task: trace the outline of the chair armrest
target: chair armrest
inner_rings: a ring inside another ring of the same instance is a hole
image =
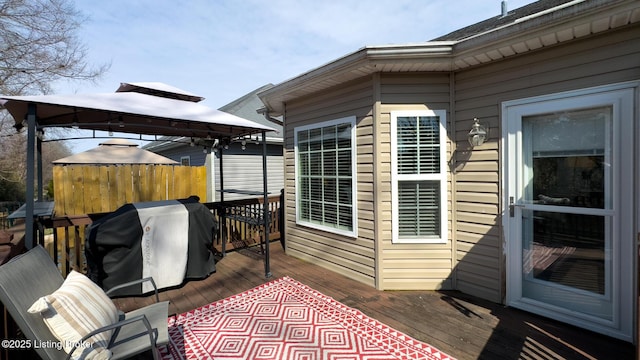
[[[146,332],[149,336],[151,349],[154,349],[156,347],[157,333],[157,329],[152,328],[148,320],[145,315],[139,315],[129,319],[123,320],[100,328],[93,331],[81,338],[81,340],[74,344],[73,348],[68,352],[66,359],[70,360],[72,355],[78,346],[86,342],[90,338],[99,333],[116,329],[108,346],[111,347],[116,336],[120,329],[124,326],[141,320],[146,329]],[[143,333],[139,334],[142,335]]]
[[[156,302],[159,302],[159,298],[158,291],[157,287],[152,277],[147,277],[142,279],[136,280],[115,286],[105,292],[108,297],[114,291],[134,285],[142,283],[148,281],[150,281],[154,289],[155,296],[156,298]]]

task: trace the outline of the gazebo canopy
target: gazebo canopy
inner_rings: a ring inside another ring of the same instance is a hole
[[[206,106],[199,103],[203,98],[165,84],[154,82],[122,83],[116,93],[60,95],[12,96],[0,96],[0,105],[8,110],[14,119],[16,129],[21,130],[26,124],[27,130],[27,183],[25,215],[25,235],[27,248],[31,248],[35,242],[34,229],[35,182],[36,151],[41,152],[41,139],[35,135],[49,127],[66,127],[91,130],[113,131],[145,135],[160,135],[227,140],[262,133],[263,153],[264,218],[265,236],[268,240],[268,208],[266,162],[266,132],[275,130],[274,128],[232,115]],[[38,156],[38,201],[42,201],[42,171],[41,156]],[[265,256],[265,272],[269,278],[268,241]]]
[[[180,164],[173,160],[144,149],[139,148],[137,144],[123,139],[112,139],[100,143],[98,147],[53,161],[55,165],[89,164],[94,165],[121,164],[148,164],[175,165]]]
[[[150,135],[169,135],[200,138],[231,138],[245,136],[264,131],[273,131],[273,128],[220,111],[192,101],[178,99],[132,91],[91,94],[19,96],[0,96],[0,104],[9,111],[15,120],[17,129],[22,127],[30,104],[35,105],[37,114],[37,125],[38,129],[50,127],[69,127],[92,130],[97,130]],[[138,88],[148,90],[151,88]]]

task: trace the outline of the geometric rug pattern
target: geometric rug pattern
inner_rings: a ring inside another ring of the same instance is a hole
[[[416,340],[365,315],[358,310],[349,307],[289,277],[283,277],[244,292],[168,319],[170,340],[169,351],[164,346],[159,349],[163,358],[167,360],[184,359],[282,359],[303,360],[326,359],[337,360],[360,359],[454,359],[431,346]]]

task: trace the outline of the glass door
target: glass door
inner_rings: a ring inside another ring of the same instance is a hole
[[[612,218],[614,214],[612,207],[611,140],[611,107],[591,108],[560,113],[526,116],[522,118],[522,187],[518,198],[521,209],[522,237],[522,297],[580,312],[612,321],[613,311],[611,298],[612,272]]]
[[[507,300],[510,305],[624,339],[630,339],[632,330],[633,304],[633,228],[633,144],[632,99],[629,92],[622,91],[517,104],[504,109],[506,118],[507,168],[505,180],[508,184],[506,216],[508,264]],[[622,99],[628,99],[630,108],[622,112],[625,103]]]

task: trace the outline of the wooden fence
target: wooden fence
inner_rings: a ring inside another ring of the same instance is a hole
[[[76,165],[54,166],[53,171],[53,177],[55,204],[54,210],[56,215],[72,215],[110,212],[127,203],[164,200],[186,198],[193,195],[198,196],[202,201],[206,201],[207,185],[207,176],[206,167],[200,166],[148,165],[106,165],[102,166],[88,165]]]

